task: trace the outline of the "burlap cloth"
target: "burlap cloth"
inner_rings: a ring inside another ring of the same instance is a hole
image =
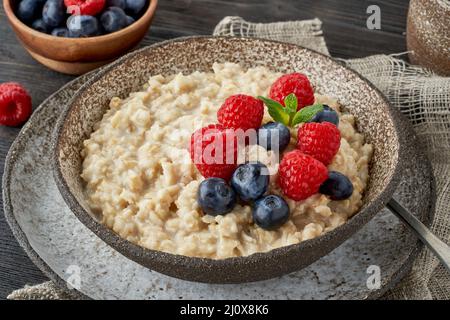
[[[419,67],[409,65],[395,56],[378,55],[365,58],[342,61],[366,77],[385,94],[392,104],[399,109],[409,118],[430,158],[437,184],[437,201],[435,217],[431,227],[432,231],[447,243],[450,243],[450,78],[439,77],[430,72]],[[214,35],[242,36],[263,38],[294,43],[320,52],[329,55],[325,41],[322,35],[321,21],[317,19],[311,20],[273,23],[265,24],[247,22],[239,17],[226,17],[217,26],[214,31]],[[423,249],[413,266],[412,272],[393,289],[386,293],[384,299],[450,299],[450,275],[428,249]],[[10,299],[64,299],[71,298],[50,282],[17,290],[7,297]]]

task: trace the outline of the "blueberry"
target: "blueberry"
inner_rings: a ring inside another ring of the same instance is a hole
[[[47,0],[43,8],[42,14],[43,22],[50,27],[57,27],[61,25],[64,21],[66,16],[65,6],[64,5],[64,1],[62,0]]]
[[[352,194],[354,189],[352,184],[350,180],[346,176],[341,173],[334,171],[330,171],[327,179],[320,187],[320,193],[327,195],[333,200],[343,200],[349,198]]]
[[[281,153],[288,145],[290,141],[290,132],[288,128],[284,125],[278,122],[269,122],[259,128],[258,133],[258,144],[264,147],[268,150],[273,150]],[[272,139],[274,140],[272,143]]]
[[[126,0],[107,0],[106,2],[106,6],[104,7],[118,7],[124,10],[126,9]]]
[[[197,199],[200,206],[205,214],[216,216],[217,215],[223,215],[232,211],[236,203],[236,195],[234,191],[226,182],[226,181],[220,178],[209,178],[201,182],[198,190]]]
[[[104,29],[107,33],[111,33],[119,30],[127,26],[127,17],[125,13],[121,8],[117,7],[110,7],[102,14],[100,20],[102,25]]]
[[[125,0],[126,4],[126,11],[132,15],[137,15],[142,11],[145,6],[147,1],[145,0]]]
[[[331,108],[327,105],[323,105],[323,110],[315,114],[314,117],[308,122],[329,122],[335,124],[337,127],[339,123],[339,118],[337,112],[333,109]]]
[[[135,21],[135,19],[133,17],[127,16],[126,15],[127,23],[126,25],[128,26],[134,23]]]
[[[231,185],[233,188],[243,201],[250,201],[255,200],[262,196],[267,190],[269,183],[269,173],[267,168],[265,165],[258,162],[253,162],[240,165],[234,172],[231,179]]]
[[[25,23],[29,23],[38,18],[42,12],[42,9],[44,4],[46,0],[22,0],[19,4],[18,8],[17,9],[17,15],[20,20]]]
[[[87,15],[72,15],[67,21],[67,27],[70,32],[71,36],[76,37],[87,37],[99,35],[100,31],[98,20],[95,17]]]
[[[267,230],[273,230],[277,228],[286,223],[289,218],[290,211],[288,205],[285,200],[281,197],[276,195],[268,195],[256,201],[253,208],[253,219],[256,224],[260,227]]]
[[[52,30],[51,35],[59,37],[71,37],[70,31],[66,28],[60,27]]]
[[[44,19],[38,19],[33,22],[31,26],[32,26],[32,28],[40,32],[44,33],[48,33],[50,32],[50,28],[47,26],[43,20]]]

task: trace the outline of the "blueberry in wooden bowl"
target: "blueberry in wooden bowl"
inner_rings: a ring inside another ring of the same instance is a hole
[[[16,35],[30,55],[38,61],[51,69],[63,73],[77,75],[85,73],[109,62],[133,48],[142,40],[149,28],[157,6],[157,0],[97,0],[93,1],[77,0],[2,0],[6,15]]]

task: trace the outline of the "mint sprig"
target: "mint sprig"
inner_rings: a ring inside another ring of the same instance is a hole
[[[260,96],[257,98],[261,100],[264,102],[268,109],[268,111],[271,117],[277,122],[279,122],[285,124],[290,122],[290,118],[289,114],[285,111],[283,106],[278,102],[264,97]]]
[[[323,104],[317,104],[305,107],[297,111],[298,104],[298,100],[295,94],[291,93],[284,100],[285,107],[278,102],[268,98],[260,96],[258,96],[258,99],[262,100],[267,107],[270,115],[274,121],[279,122],[287,126],[294,126],[300,123],[309,121],[313,118],[315,114],[323,110]]]
[[[284,103],[286,112],[289,114],[290,118],[292,118],[295,114],[297,111],[298,104],[298,100],[295,94],[294,93],[290,93],[284,100]]]
[[[323,105],[321,104],[316,104],[314,105],[308,106],[303,108],[295,114],[291,122],[291,126],[294,126],[300,123],[302,123],[310,121],[314,116],[314,115],[323,110]]]

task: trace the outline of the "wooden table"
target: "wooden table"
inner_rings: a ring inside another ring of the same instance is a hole
[[[379,0],[375,1],[355,0],[349,1],[335,0],[168,0],[161,0],[153,24],[141,47],[158,41],[182,36],[211,34],[215,25],[226,15],[238,15],[250,21],[265,22],[306,19],[317,17],[323,21],[323,29],[330,52],[333,56],[342,58],[359,57],[376,54],[402,52],[406,50],[405,35],[408,0]],[[0,82],[15,81],[22,83],[32,94],[34,107],[38,106],[44,99],[67,82],[73,79],[73,77],[56,73],[45,68],[33,60],[24,50],[7,23],[3,8],[0,8]],[[34,284],[48,280],[28,258],[14,238],[4,218],[2,198],[0,200],[0,299],[4,299],[12,290],[19,288],[26,284]],[[19,128],[0,127],[0,177],[3,173],[4,161],[10,145],[19,132]],[[370,4],[377,4],[381,9],[381,30],[369,30],[366,26],[367,15],[366,10]]]

